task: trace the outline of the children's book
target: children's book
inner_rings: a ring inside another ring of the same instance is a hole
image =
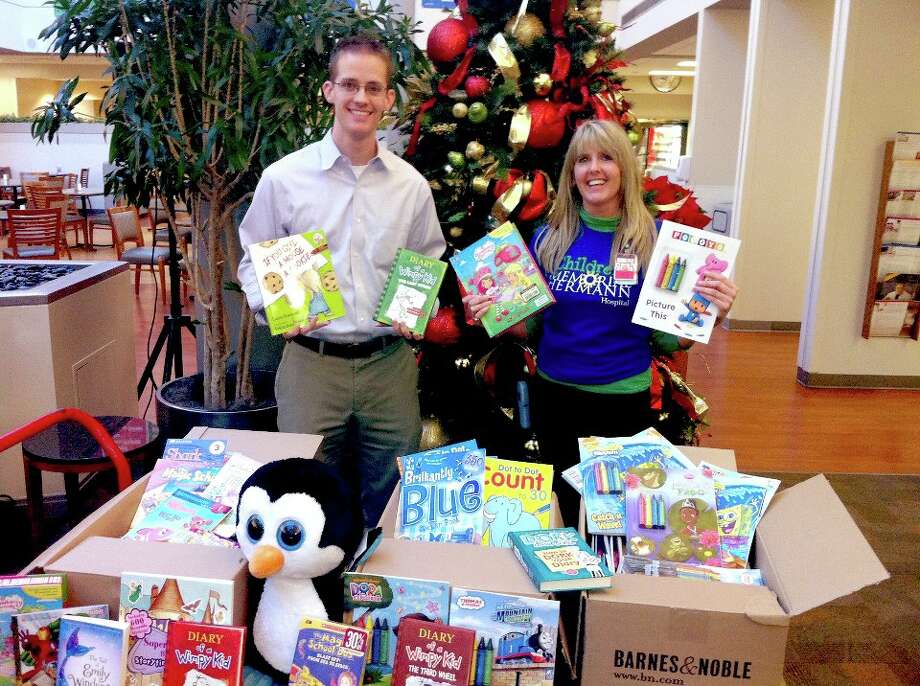
[[[555,299],[526,244],[513,224],[506,222],[480,239],[450,258],[464,295],[469,294],[487,295],[494,301],[481,320],[486,332],[493,337],[554,303]]]
[[[172,621],[168,626],[163,686],[242,686],[246,627],[220,626],[184,621]]]
[[[390,685],[396,655],[397,643],[402,634],[402,622],[410,618],[442,624],[447,624],[450,601],[450,585],[446,582],[358,573],[345,573],[344,578],[344,623],[365,628],[368,632],[367,666],[365,672],[365,685]]]
[[[432,623],[421,619],[407,618],[400,623],[400,639],[393,673],[392,686],[466,686],[470,681],[471,660],[474,651],[475,631],[471,629]]]
[[[369,639],[367,629],[305,617],[301,623],[289,679],[289,686],[360,686],[363,682],[367,646]]]
[[[107,604],[100,604],[12,615],[11,630],[14,642],[13,649],[16,668],[16,681],[19,686],[54,686],[56,680],[59,645],[60,621],[63,614],[94,617],[104,619],[109,619],[109,609]]]
[[[524,531],[549,528],[550,524],[553,467],[549,465],[512,461],[487,456],[485,463],[485,478],[483,515],[485,520],[485,527],[482,544],[494,547],[510,547],[509,534],[515,531]]]
[[[14,638],[11,629],[11,615],[54,610],[62,608],[67,595],[66,577],[57,575],[30,575],[28,576],[8,576],[0,577],[0,686],[14,686],[16,682],[16,668],[14,656]]]
[[[417,334],[424,334],[442,282],[447,268],[447,263],[400,247],[387,278],[382,296],[374,317],[376,321],[389,325],[396,321],[403,323]]]
[[[746,585],[766,585],[759,569],[739,569],[671,562],[664,560],[652,560],[627,554],[624,558],[623,571],[627,573],[642,574],[649,576],[675,577],[694,580],[713,581]]]
[[[312,319],[323,322],[345,316],[344,301],[340,292],[325,232],[319,228],[310,231],[247,245],[262,294],[265,314],[272,334],[281,334],[308,323]]]
[[[780,480],[744,474],[716,466],[706,462],[700,462],[700,470],[712,477],[716,495],[717,512],[721,551],[721,565],[731,568],[742,568],[746,567],[756,527],[780,485]]]
[[[61,620],[59,640],[59,659],[56,686],[123,686],[126,677],[125,664],[128,642],[128,628],[127,623],[99,618],[64,615]]]
[[[450,624],[476,630],[476,645],[472,662],[473,673],[468,683],[474,686],[486,686],[509,683],[518,686],[552,686],[556,662],[559,619],[559,601],[494,593],[456,587],[451,592]]]
[[[624,478],[626,493],[627,519],[626,533],[627,554],[651,560],[658,559],[694,565],[718,565],[720,560],[720,542],[717,524],[716,498],[712,478],[697,470],[663,469],[657,465],[647,464],[628,469]]]
[[[136,528],[144,518],[174,491],[178,488],[194,493],[202,493],[219,472],[226,462],[227,440],[191,439],[168,439],[166,444],[163,455],[156,463],[151,473],[137,511],[132,521],[131,528]]]
[[[639,295],[639,300],[632,319],[633,323],[707,344],[719,312],[716,306],[701,294],[694,291],[697,278],[706,273],[721,273],[728,277],[732,273],[740,244],[739,240],[727,236],[689,227],[669,221],[663,221]]]
[[[130,626],[127,664],[128,680],[125,686],[157,686],[162,683],[168,626],[171,620],[191,621],[224,626],[232,625],[233,584],[229,581],[201,578],[125,572],[121,576],[119,618]]]
[[[610,587],[612,583],[611,573],[601,557],[595,553],[573,527],[523,532],[512,532],[509,536],[512,549],[539,591],[544,593],[567,590],[583,590]]]
[[[244,482],[263,463],[236,452],[232,452],[218,473],[201,494],[205,498],[218,502],[229,507],[230,511],[213,531],[217,535],[228,539],[235,533],[236,525],[236,508],[239,498],[239,492]]]
[[[461,543],[481,543],[484,525],[482,508],[483,501],[485,450],[469,449],[459,446],[452,446],[402,457],[402,475],[396,537],[418,540]]]
[[[181,543],[204,543],[203,537],[214,530],[227,516],[232,508],[183,489],[177,489],[171,493],[146,516],[137,527],[130,530],[124,537],[134,540]]]

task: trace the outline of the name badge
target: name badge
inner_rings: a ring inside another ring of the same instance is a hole
[[[625,285],[634,285],[638,283],[638,274],[639,270],[638,263],[638,256],[634,253],[618,253],[615,258],[614,267],[614,279],[615,283]]]

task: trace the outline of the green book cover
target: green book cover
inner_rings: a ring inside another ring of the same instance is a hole
[[[320,229],[247,245],[254,266],[263,298],[264,310],[272,334],[280,334],[302,325],[314,318],[322,322],[345,316],[344,302],[340,292],[325,233]]]
[[[375,315],[375,320],[388,325],[398,321],[406,325],[416,334],[424,334],[426,328],[447,268],[447,263],[400,247],[386,282],[383,294]]]

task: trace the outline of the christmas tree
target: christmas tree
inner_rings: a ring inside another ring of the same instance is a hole
[[[431,28],[426,49],[435,69],[428,78],[413,81],[414,116],[405,128],[410,137],[405,157],[429,180],[449,247],[464,249],[503,221],[511,220],[528,240],[548,210],[569,141],[580,121],[592,118],[612,119],[630,129],[633,122],[619,69],[625,66],[613,42],[614,25],[601,19],[601,0],[457,0],[457,11]],[[447,438],[458,440],[475,436],[483,446],[505,457],[519,457],[529,436],[521,383],[535,370],[531,351],[508,335],[490,341],[478,327],[465,326],[456,279],[447,278],[441,294],[443,308],[431,323],[425,339],[441,345],[426,345],[421,358],[421,401],[426,420],[423,447]]]

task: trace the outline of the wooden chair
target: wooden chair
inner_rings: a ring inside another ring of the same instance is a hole
[[[62,209],[58,208],[41,209],[7,210],[9,234],[8,247],[3,251],[3,255],[12,259],[60,259],[62,241]]]
[[[43,176],[47,176],[49,172],[45,171],[38,172],[20,172],[20,181],[22,185],[33,182],[38,182]]]
[[[166,271],[165,266],[170,254],[167,247],[145,246],[143,233],[137,208],[132,206],[109,208],[108,212],[117,259],[127,262],[135,266],[135,295],[139,294],[140,275],[142,267],[149,266],[152,273],[159,275],[162,303],[167,304],[166,281]],[[134,243],[135,247],[126,249],[126,243]]]
[[[43,200],[48,208],[58,208],[62,209],[62,225],[63,247],[69,258],[71,257],[67,240],[67,231],[73,229],[75,233],[75,247],[80,244],[79,236],[82,229],[84,240],[84,245],[88,247],[88,232],[85,219],[78,213],[73,212],[71,208],[71,202],[72,198],[59,193],[57,194],[48,194],[44,195]]]

